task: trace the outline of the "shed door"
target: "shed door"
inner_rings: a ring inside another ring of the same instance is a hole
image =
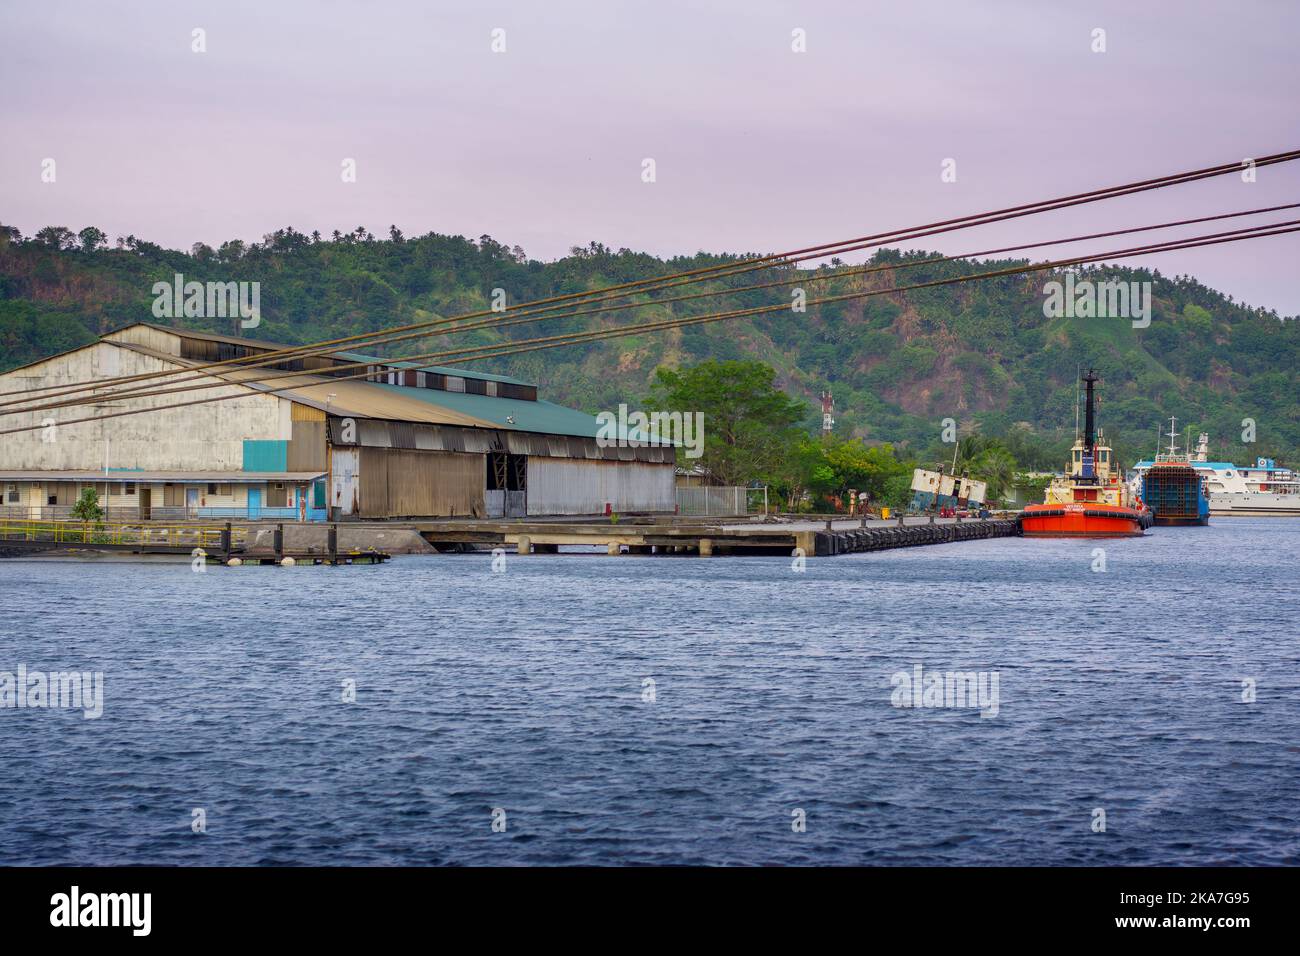
[[[349,515],[357,513],[359,500],[358,461],[358,450],[354,448],[333,448],[331,460],[331,481],[330,506],[340,508],[340,514]]]

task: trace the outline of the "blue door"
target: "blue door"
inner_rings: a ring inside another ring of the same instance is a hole
[[[262,498],[262,490],[259,488],[249,488],[248,493],[248,518],[253,519],[260,518]]]

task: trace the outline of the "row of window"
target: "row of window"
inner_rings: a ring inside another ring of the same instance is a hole
[[[233,486],[229,483],[216,483],[208,482],[206,486],[206,494],[219,497],[223,496],[227,497],[233,495]],[[4,495],[5,504],[18,504],[21,500],[18,484],[11,483],[6,485]],[[135,496],[137,492],[137,482],[116,482],[119,486],[118,494],[125,496]],[[58,505],[58,498],[57,491],[51,487],[47,496],[47,505]],[[271,482],[270,488],[277,491],[285,490],[286,486],[285,482]],[[84,484],[89,487],[102,487],[102,482]],[[168,487],[175,483],[167,482]]]
[[[1098,464],[1110,462],[1110,451],[1103,449],[1097,451],[1096,456],[1096,460]],[[1074,450],[1074,461],[1077,463],[1082,460],[1082,450]]]
[[[524,385],[450,375],[413,369],[402,369],[379,365],[369,365],[367,381],[410,387],[427,388],[452,392],[474,394],[530,401],[537,401],[537,391],[535,386]]]

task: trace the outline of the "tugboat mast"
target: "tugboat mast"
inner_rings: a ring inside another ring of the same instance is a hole
[[[1095,405],[1094,386],[1100,377],[1091,369],[1082,378],[1086,388],[1084,433],[1083,444],[1083,465],[1082,478],[1091,482],[1095,477],[1095,449],[1097,441],[1095,422]]]

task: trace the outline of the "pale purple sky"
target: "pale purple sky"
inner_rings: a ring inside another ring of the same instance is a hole
[[[592,240],[667,256],[700,250],[767,253],[1299,147],[1300,5],[1292,3],[780,2],[577,2],[133,2],[33,0],[0,7],[0,220],[31,234],[42,225],[98,226],[112,237],[131,233],[176,249],[238,237],[250,242],[283,225],[326,233],[364,225],[381,237],[394,222],[409,236],[430,231],[492,237],[546,260]],[[1231,177],[924,241],[923,246],[949,253],[1300,200],[1300,162],[1261,170],[1254,185]],[[1187,272],[1249,304],[1300,313],[1299,234],[1149,258],[1164,273]],[[357,182],[341,182],[342,159],[356,159]],[[941,183],[941,162],[957,160],[957,182]],[[41,183],[44,158],[57,160],[57,182]],[[205,29],[207,52],[192,53],[191,30]],[[1092,53],[1092,30],[1105,28],[1107,52]],[[806,30],[806,54],[790,50],[795,28]],[[657,182],[640,179],[645,157],[656,160]],[[494,28],[505,29],[506,53],[491,52]]]

